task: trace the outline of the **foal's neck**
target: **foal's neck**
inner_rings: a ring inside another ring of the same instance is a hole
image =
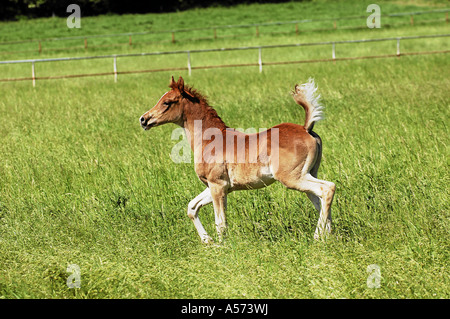
[[[185,105],[184,110],[184,115],[182,127],[184,127],[187,136],[190,141],[191,148],[194,149],[196,145],[194,144],[202,143],[203,134],[205,130],[214,128],[224,132],[227,127],[226,125],[213,108],[206,103],[202,101],[196,103],[189,101],[187,105]],[[194,134],[201,134],[201,136],[196,136],[194,140]]]

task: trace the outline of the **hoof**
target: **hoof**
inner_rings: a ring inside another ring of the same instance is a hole
[[[209,236],[207,235],[203,237],[202,238],[202,243],[207,244],[211,244],[213,243],[213,239]]]
[[[314,240],[318,241],[322,240],[322,241],[330,237],[331,235],[331,231],[327,231],[320,233],[317,229],[314,235]]]

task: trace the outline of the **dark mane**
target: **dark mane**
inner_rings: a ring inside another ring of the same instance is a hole
[[[209,106],[209,104],[206,97],[195,89],[190,86],[186,85],[182,88],[183,92],[190,96],[191,99],[196,100],[198,100],[194,102],[201,103],[202,103]],[[169,85],[169,87],[173,90],[180,90],[179,86],[178,88],[178,83],[174,82]]]
[[[209,106],[209,103],[206,96],[205,96],[195,89],[189,86],[185,86],[184,90],[186,90],[184,91],[193,97],[193,98],[198,100],[199,102],[208,106]]]
[[[197,103],[202,106],[203,106],[204,110],[203,112],[206,117],[215,125],[213,126],[227,127],[223,121],[217,113],[217,112],[213,107],[209,105],[207,98],[197,90],[190,86],[186,85],[184,87],[184,93],[188,95],[188,99],[195,103]],[[173,89],[178,89],[177,83],[170,85],[169,87]]]

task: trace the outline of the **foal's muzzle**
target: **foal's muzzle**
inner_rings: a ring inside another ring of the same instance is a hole
[[[142,116],[140,118],[140,124],[143,129],[146,130],[150,129],[150,125],[148,125],[150,118],[146,119],[144,118],[146,117]]]
[[[144,116],[141,116],[139,120],[140,122],[141,127],[145,130],[149,130],[151,127],[155,126],[154,120],[153,122],[151,122],[152,118],[152,116],[146,119]]]

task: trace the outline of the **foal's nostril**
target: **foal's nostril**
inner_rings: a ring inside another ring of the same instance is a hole
[[[142,116],[141,115],[140,121],[143,125],[145,122],[145,118]]]

